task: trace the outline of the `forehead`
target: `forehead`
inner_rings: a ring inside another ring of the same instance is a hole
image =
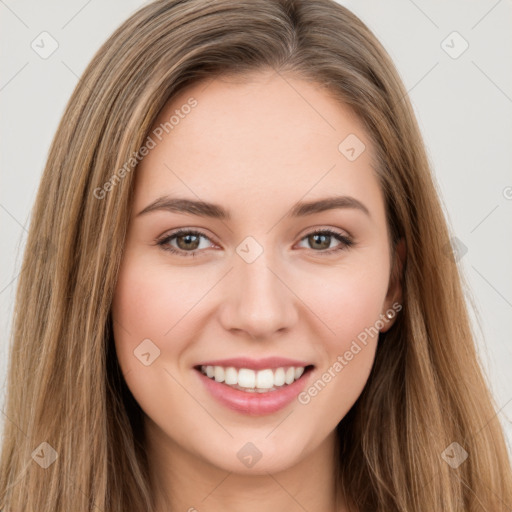
[[[320,85],[274,72],[265,72],[243,77],[220,77],[193,85],[172,98],[161,111],[150,133],[156,144],[142,160],[136,171],[135,211],[139,211],[149,202],[166,193],[229,205],[230,212],[259,203],[259,209],[280,204],[284,207],[300,201],[338,194],[355,196],[383,214],[383,201],[373,166],[373,148],[360,120],[349,107],[335,99]],[[347,158],[347,145],[355,148],[357,158]]]

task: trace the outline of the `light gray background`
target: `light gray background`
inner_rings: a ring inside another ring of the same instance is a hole
[[[421,127],[452,233],[467,249],[459,263],[468,280],[477,308],[472,319],[480,318],[483,333],[478,340],[478,349],[496,401],[500,420],[506,428],[510,451],[512,443],[512,376],[512,350],[510,341],[512,329],[512,114],[512,4],[510,0],[453,0],[442,2],[414,0],[340,1],[355,12],[374,32],[393,58],[407,88]],[[53,0],[44,2],[0,0],[1,67],[0,82],[1,128],[0,205],[0,408],[3,408],[12,310],[29,217],[50,144],[65,106],[81,74],[95,52],[117,26],[144,3],[139,1]],[[32,42],[49,48],[50,40],[39,34],[46,31],[58,42],[58,49],[44,60],[31,47]],[[0,429],[7,417],[1,413]],[[470,46],[459,56],[465,42]]]

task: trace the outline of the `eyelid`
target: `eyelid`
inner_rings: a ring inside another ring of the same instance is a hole
[[[329,231],[352,240],[354,240],[354,238],[350,232],[344,229],[339,228],[326,225],[321,225],[317,226],[309,227],[298,235],[299,240],[302,240],[306,236],[319,232]]]

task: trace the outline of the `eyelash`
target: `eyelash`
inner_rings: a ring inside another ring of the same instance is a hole
[[[193,251],[185,251],[177,249],[167,244],[171,241],[171,240],[181,235],[187,234],[191,235],[200,236],[210,240],[205,234],[199,231],[187,229],[181,229],[156,241],[156,245],[160,246],[164,250],[180,256],[190,256],[194,257],[197,253],[202,251],[202,249],[197,249]],[[312,250],[322,256],[327,256],[342,250],[346,250],[354,245],[354,241],[350,238],[330,229],[321,229],[323,230],[313,231],[305,235],[301,240],[301,241],[310,236],[321,234],[331,236],[342,243],[339,246],[333,249],[323,250],[318,251]]]

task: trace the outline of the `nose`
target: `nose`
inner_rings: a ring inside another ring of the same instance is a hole
[[[220,319],[224,329],[231,331],[242,331],[254,339],[262,340],[273,336],[277,333],[290,328],[297,322],[298,316],[297,305],[298,299],[287,282],[287,272],[273,260],[267,257],[265,251],[251,264],[239,258],[235,263],[234,267],[225,280],[223,293],[224,297],[221,308]]]

